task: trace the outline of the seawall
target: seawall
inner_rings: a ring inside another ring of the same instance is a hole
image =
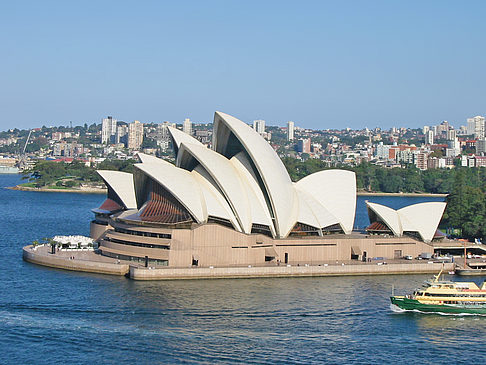
[[[33,246],[30,245],[23,247],[23,259],[28,262],[44,266],[74,271],[79,271],[103,274],[120,275],[126,275],[129,271],[129,264],[120,264],[90,260],[71,259],[68,257],[62,257],[39,251],[33,250]]]
[[[191,268],[170,268],[152,269],[141,267],[130,266],[129,278],[136,280],[164,280],[189,279],[243,278],[278,277],[306,277],[329,276],[375,275],[406,274],[419,274],[438,273],[442,267],[442,263],[425,263],[408,263],[404,264],[394,263],[386,265],[378,265],[374,264],[366,265],[353,265],[305,266],[285,266],[263,267]],[[446,263],[443,270],[454,270],[454,263]]]

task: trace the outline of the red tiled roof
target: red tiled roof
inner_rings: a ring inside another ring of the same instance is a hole
[[[103,203],[98,209],[107,211],[111,212],[123,209],[119,204],[114,201],[110,199],[106,199]]]

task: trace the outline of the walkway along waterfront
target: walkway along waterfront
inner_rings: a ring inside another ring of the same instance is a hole
[[[318,265],[288,265],[229,267],[196,267],[184,268],[146,267],[125,261],[110,259],[90,251],[63,251],[51,254],[48,246],[34,247],[30,245],[23,248],[23,259],[29,262],[50,267],[68,270],[117,275],[126,275],[135,280],[159,280],[192,279],[241,278],[276,277],[298,277],[370,275],[409,274],[437,273],[442,267],[442,263],[416,262],[409,262],[398,260],[384,264],[383,262],[364,263],[354,262],[341,262]],[[444,270],[454,270],[454,263],[446,263]]]

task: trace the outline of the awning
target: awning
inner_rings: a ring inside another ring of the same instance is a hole
[[[351,251],[353,256],[354,255],[358,256],[362,255],[362,253],[361,249],[357,246],[351,246]]]
[[[269,247],[265,248],[265,257],[277,257],[278,255],[274,247]]]

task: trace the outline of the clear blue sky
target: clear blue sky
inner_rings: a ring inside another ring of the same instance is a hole
[[[112,115],[119,120],[162,121],[167,120],[179,122],[188,117],[195,121],[211,121],[215,110],[224,111],[246,121],[265,119],[268,124],[281,125],[288,120],[294,120],[297,125],[312,128],[350,128],[405,126],[415,127],[447,120],[455,125],[464,124],[467,117],[486,113],[486,1],[229,1],[19,1],[0,2],[0,130],[15,127],[24,128],[45,125],[76,124],[99,122],[104,115]]]

